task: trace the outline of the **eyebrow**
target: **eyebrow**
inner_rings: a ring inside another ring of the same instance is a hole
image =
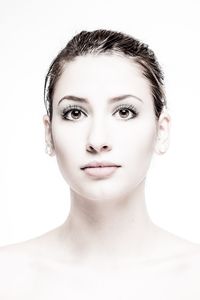
[[[144,101],[140,98],[134,95],[128,94],[124,94],[126,95],[123,95],[115,97],[109,99],[109,103],[112,103],[120,101],[120,100],[124,100],[124,99],[132,97],[132,98],[136,99],[141,102],[142,102]],[[64,100],[70,100],[77,101],[83,103],[88,103],[88,100],[85,98],[79,97],[72,95],[67,95],[63,97],[59,100],[58,105]]]

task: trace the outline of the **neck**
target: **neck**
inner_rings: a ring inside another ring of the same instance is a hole
[[[63,226],[73,252],[80,256],[84,256],[96,258],[101,257],[110,259],[116,257],[136,258],[145,256],[145,251],[148,251],[148,246],[147,244],[152,235],[152,229],[154,226],[150,219],[146,208],[144,188],[144,182],[142,182],[134,191],[131,195],[127,195],[120,199],[111,199],[108,201],[94,201],[85,198],[71,191],[71,207],[68,219]]]

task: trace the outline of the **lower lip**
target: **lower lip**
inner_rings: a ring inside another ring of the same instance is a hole
[[[99,178],[107,177],[111,175],[116,171],[118,167],[113,166],[111,167],[95,167],[85,168],[83,171],[88,175],[92,177]]]

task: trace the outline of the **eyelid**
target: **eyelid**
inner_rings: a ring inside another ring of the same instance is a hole
[[[82,111],[83,113],[87,114],[86,110],[82,107],[77,105],[67,105],[66,107],[62,109],[62,114],[64,114],[69,111],[77,109]]]

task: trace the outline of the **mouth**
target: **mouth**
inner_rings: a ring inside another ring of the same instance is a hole
[[[109,177],[114,173],[115,173],[117,169],[121,167],[121,166],[111,163],[105,163],[93,162],[81,168],[81,170],[83,170],[85,174],[91,177],[96,178],[105,178]]]
[[[80,168],[83,170],[87,168],[98,168],[113,167],[120,167],[120,165],[110,162],[102,161],[103,162],[94,161],[92,162],[91,162],[87,164]]]

